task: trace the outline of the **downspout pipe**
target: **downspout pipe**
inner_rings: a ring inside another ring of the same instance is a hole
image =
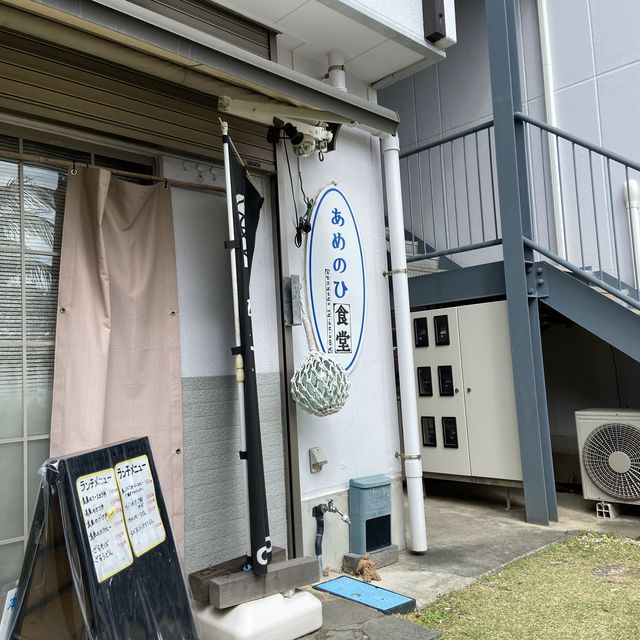
[[[625,203],[629,216],[631,231],[631,245],[634,267],[634,277],[636,290],[640,291],[640,186],[637,180],[633,179],[629,179],[624,186],[624,197]]]
[[[330,85],[344,92],[348,91],[347,90],[345,68],[345,54],[338,50],[332,50],[328,52],[328,76]]]
[[[396,334],[402,417],[404,450],[404,465],[407,488],[410,531],[409,550],[417,555],[427,552],[427,544],[420,439],[416,398],[417,394],[414,365],[407,269],[399,155],[399,137],[386,134],[381,137],[385,179],[388,222],[390,240]]]
[[[553,62],[549,23],[548,0],[537,0],[538,17],[542,67],[543,85],[546,119],[547,123],[553,126],[557,126],[557,118],[555,96]],[[558,137],[547,133],[547,142],[549,161],[553,218],[556,243],[556,254],[567,260],[564,213],[562,201],[559,166]],[[551,249],[551,238],[548,238],[549,248]]]

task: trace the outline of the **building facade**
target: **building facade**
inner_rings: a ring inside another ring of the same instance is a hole
[[[318,2],[84,2],[12,0],[1,5],[0,171],[1,175],[0,302],[1,475],[0,584],[17,578],[28,535],[40,464],[48,457],[59,268],[66,179],[77,166],[99,166],[136,181],[165,179],[172,192],[180,320],[183,445],[185,506],[184,555],[187,572],[243,554],[245,532],[238,409],[234,378],[230,268],[224,242],[227,235],[219,117],[229,121],[230,134],[265,199],[258,235],[251,289],[266,482],[273,544],[286,548],[290,556],[312,555],[315,527],[311,506],[332,498],[346,511],[349,479],[383,473],[392,479],[394,543],[405,546],[401,464],[394,454],[400,447],[387,269],[387,243],[379,136],[393,135],[398,121],[392,111],[377,106],[375,86],[446,58],[443,50],[425,40],[422,3]],[[305,252],[295,244],[294,211],[305,207],[298,181],[303,179],[305,192],[312,197],[333,181],[347,194],[359,225],[365,257],[368,300],[361,356],[351,375],[351,395],[344,409],[332,417],[316,418],[297,409],[288,394],[289,378],[309,351],[302,327],[285,324],[282,305],[282,279],[305,274]],[[267,142],[268,122],[218,108],[221,95],[271,109],[284,119],[313,116],[342,124],[335,151],[297,160],[290,149]],[[348,527],[328,518],[325,536],[325,566],[339,568],[348,546]],[[309,448],[320,446],[329,461],[320,473],[310,473]]]
[[[459,42],[440,65],[421,70],[380,91],[379,101],[399,113],[407,250],[414,269],[410,287],[412,308],[419,309],[509,298],[508,269],[522,276],[520,287],[535,304],[539,326],[530,331],[540,337],[540,368],[530,379],[545,380],[541,415],[548,416],[549,428],[541,427],[542,439],[547,438],[555,483],[578,486],[581,476],[575,412],[586,408],[633,409],[638,407],[638,353],[633,345],[637,331],[638,251],[633,192],[640,153],[640,132],[635,122],[634,93],[640,68],[632,26],[639,10],[634,2],[617,3],[614,8],[596,0],[560,2],[521,0],[507,5],[508,30],[501,31],[494,16],[504,13],[503,3],[458,0],[455,7]],[[509,162],[519,162],[522,228],[516,232],[515,249],[523,236],[534,243],[508,268],[503,185],[515,187],[517,180],[500,169],[499,157],[506,149],[497,138],[502,116],[496,112],[496,97],[512,100],[510,82],[516,84],[517,106],[504,117],[513,137],[523,145]],[[587,299],[569,294],[573,281],[561,295],[552,275],[542,271],[532,281],[530,265],[537,261],[554,265],[597,290],[600,281],[616,290],[598,290],[621,303],[629,313],[618,319],[619,302],[609,308],[591,307]],[[516,393],[534,394],[533,387],[516,382]],[[506,56],[511,56],[511,76],[499,66]],[[522,362],[531,355],[514,350],[512,333],[512,356]],[[505,40],[511,48],[498,54],[493,47]],[[492,281],[492,268],[499,267],[498,280]],[[488,285],[473,288],[480,278]],[[541,466],[534,476],[544,475]]]

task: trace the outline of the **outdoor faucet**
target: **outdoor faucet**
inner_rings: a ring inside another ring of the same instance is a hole
[[[327,503],[322,503],[317,505],[312,508],[312,515],[316,520],[316,533],[315,548],[316,556],[319,562],[320,571],[322,572],[323,568],[322,557],[322,543],[324,531],[324,514],[328,512],[335,513],[339,515],[342,521],[351,526],[351,521],[348,515],[337,508],[334,504],[334,500],[330,499]]]
[[[334,500],[330,499],[328,502],[326,511],[336,513],[341,517],[342,521],[349,525],[351,524],[350,517],[345,513],[341,511],[336,507],[334,505]]]

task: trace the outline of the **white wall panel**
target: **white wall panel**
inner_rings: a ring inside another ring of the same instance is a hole
[[[422,0],[404,0],[401,2],[390,2],[387,0],[358,0],[360,4],[390,21],[413,33],[417,37],[424,38],[422,6]]]
[[[358,222],[365,255],[368,295],[366,327],[361,353],[351,376],[351,394],[345,406],[339,413],[323,418],[313,417],[301,410],[297,411],[302,498],[306,500],[348,488],[348,479],[380,473],[398,476],[400,464],[394,457],[399,441],[389,304],[388,283],[381,273],[386,269],[386,247],[379,147],[378,141],[365,133],[345,128],[340,134],[337,151],[326,155],[323,163],[317,157],[301,160],[305,190],[312,198],[329,182],[336,181],[348,199]],[[304,275],[306,252],[293,246],[293,206],[284,156],[280,155],[279,189],[282,220],[287,229],[290,273]],[[320,445],[329,461],[320,473],[309,473],[308,449]],[[302,327],[293,327],[295,365],[300,364],[309,351]],[[301,208],[300,193],[296,188],[296,197]]]

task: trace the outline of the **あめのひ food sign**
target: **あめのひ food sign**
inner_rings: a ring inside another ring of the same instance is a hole
[[[355,215],[349,202],[343,192],[337,186],[331,185],[324,188],[316,199],[313,210],[307,248],[307,283],[310,308],[310,319],[318,348],[341,364],[348,371],[352,370],[359,355],[364,333],[366,306],[366,282],[363,249]]]

